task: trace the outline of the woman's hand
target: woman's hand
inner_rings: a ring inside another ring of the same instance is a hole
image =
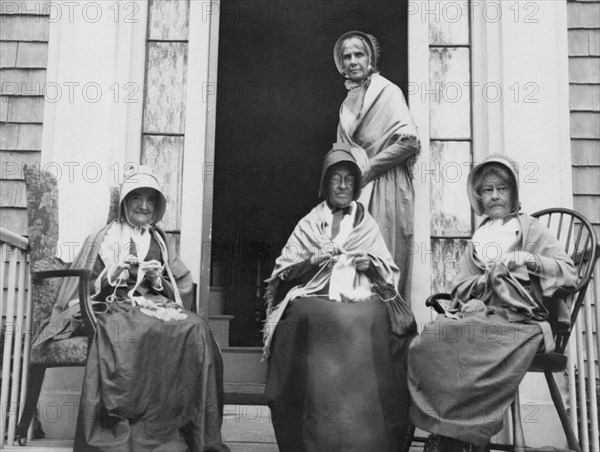
[[[107,272],[108,281],[112,284],[116,284],[118,278],[122,277],[127,280],[127,276],[123,276],[122,274],[125,270],[129,270],[130,264],[123,262],[119,262],[110,266]]]
[[[528,269],[526,270],[534,272],[538,270],[539,266],[538,261],[534,254],[529,253],[524,251],[514,251],[509,254],[502,259],[503,262],[511,272],[519,267],[524,266]]]
[[[163,266],[158,260],[153,260],[147,261],[141,262],[139,267],[141,271],[145,271],[145,277],[150,281],[153,286],[160,286],[160,277],[163,271]]]
[[[333,243],[330,243],[317,250],[311,257],[310,260],[311,265],[318,266],[331,259],[333,263],[337,263],[337,257],[341,252],[338,246]]]
[[[370,265],[370,259],[367,253],[363,251],[358,251],[354,253],[352,253],[352,256],[354,256],[353,261],[355,266],[358,271],[360,271],[364,272],[368,270]]]

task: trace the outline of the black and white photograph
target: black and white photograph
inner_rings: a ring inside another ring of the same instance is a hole
[[[0,0],[0,452],[432,452],[545,451],[600,452],[600,244],[600,0]]]

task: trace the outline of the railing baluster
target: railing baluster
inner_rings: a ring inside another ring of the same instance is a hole
[[[567,372],[569,399],[569,415],[571,422],[571,426],[578,440],[580,435],[579,436],[577,405],[577,386],[575,374],[577,352],[575,342],[576,341],[572,340],[568,342],[568,355]],[[572,338],[577,334],[575,326],[572,332]]]
[[[8,400],[11,376],[12,346],[15,327],[14,322],[14,315],[16,288],[16,277],[17,249],[11,246],[9,249],[8,287],[6,313],[6,325],[4,329],[4,339],[2,374],[2,382],[0,392],[0,442],[3,446],[6,430],[6,416],[10,408]]]
[[[2,243],[1,253],[0,274],[0,316],[3,316],[5,311],[5,298],[4,291],[5,287],[4,284],[6,273],[6,262],[8,258],[9,254],[9,245],[6,243]],[[2,335],[3,330],[4,326],[3,323],[5,322],[0,322],[0,335]]]
[[[590,428],[591,450],[600,450],[600,444],[598,432],[598,410],[596,388],[596,369],[594,349],[594,336],[591,295],[588,291],[585,298],[584,303],[585,321],[586,325],[585,330],[586,347],[587,369],[587,399],[589,402]]]
[[[16,311],[14,335],[14,340],[13,363],[11,388],[9,405],[10,407],[8,426],[7,444],[13,444],[18,414],[18,390],[21,384],[22,342],[23,335],[22,330],[24,324],[23,320],[26,297],[25,299],[25,276],[27,268],[26,261],[26,257],[24,253],[19,252],[19,273],[16,302]]]
[[[583,337],[581,316],[577,316],[576,323],[575,337],[576,341],[578,378],[577,387],[577,407],[579,408],[581,424],[581,429],[580,442],[582,449],[588,451],[589,450],[589,433],[587,428],[588,422],[588,411],[587,407],[585,377],[586,374],[584,357],[582,352],[583,348]]]
[[[27,270],[26,275],[27,281],[26,285],[27,289],[27,296],[25,318],[25,328],[23,336],[24,343],[23,358],[23,367],[22,382],[19,401],[19,419],[22,414],[25,404],[27,392],[27,387],[29,368],[29,364],[32,336],[32,297],[31,280],[29,270],[29,256],[28,253],[26,257],[27,261]]]

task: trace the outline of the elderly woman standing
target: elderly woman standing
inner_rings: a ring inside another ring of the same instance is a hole
[[[346,77],[347,96],[340,109],[337,139],[351,146],[362,173],[363,192],[361,200],[379,225],[385,242],[401,272],[399,292],[407,300],[409,296],[412,266],[412,253],[414,210],[413,166],[420,149],[417,129],[400,88],[379,74],[378,69],[381,53],[379,44],[374,36],[358,31],[350,31],[339,37],[334,46],[334,59],[338,71]]]
[[[568,311],[562,300],[552,297],[557,289],[576,286],[577,277],[574,265],[554,236],[536,220],[521,212],[518,191],[518,175],[516,163],[503,155],[493,155],[472,170],[468,182],[469,198],[475,213],[486,217],[475,232],[461,260],[460,270],[451,293],[453,301],[450,309],[424,328],[419,339],[414,341],[409,352],[409,387],[412,398],[411,421],[420,429],[441,435],[439,451],[462,451],[470,443],[483,449],[491,437],[502,429],[502,417],[512,401],[520,383],[538,351],[553,351],[554,343],[548,319],[553,318],[569,323]]]
[[[193,287],[190,272],[173,251],[167,245],[164,232],[156,225],[165,213],[166,201],[155,176],[149,168],[140,166],[138,171],[125,179],[120,189],[118,218],[87,238],[73,264],[73,268],[86,268],[92,271],[92,300],[104,308],[105,312],[97,314],[97,331],[89,349],[77,423],[74,451],[175,451],[229,450],[222,444],[220,431],[222,418],[222,364],[220,352],[204,320],[190,311]],[[55,305],[50,321],[34,345],[42,347],[54,339],[76,334],[72,325],[78,302],[67,302],[75,297],[76,286],[68,278],[62,286],[58,299],[66,302]]]
[[[280,451],[398,451],[408,422],[408,393],[406,383],[406,347],[416,328],[411,312],[397,294],[395,287],[399,274],[376,223],[357,199],[361,190],[361,173],[347,145],[339,143],[325,156],[319,193],[326,198],[298,223],[277,261],[267,289],[268,315],[265,327],[265,351],[269,359],[266,394]]]

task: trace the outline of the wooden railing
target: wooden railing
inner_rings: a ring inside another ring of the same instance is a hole
[[[2,364],[0,392],[0,450],[5,446],[5,437],[7,445],[13,445],[20,408],[25,402],[30,347],[31,321],[31,313],[32,307],[29,275],[28,246],[28,240],[4,228],[0,228],[1,261],[0,266],[0,313],[2,317],[0,324],[0,335],[3,339],[2,350]]]
[[[600,451],[600,439],[598,413],[598,403],[600,379],[599,359],[600,341],[599,329],[600,323],[600,259],[594,270],[593,278],[587,291],[585,300],[575,326],[572,331],[568,349],[568,383],[571,426],[578,436],[579,442],[583,451]]]

